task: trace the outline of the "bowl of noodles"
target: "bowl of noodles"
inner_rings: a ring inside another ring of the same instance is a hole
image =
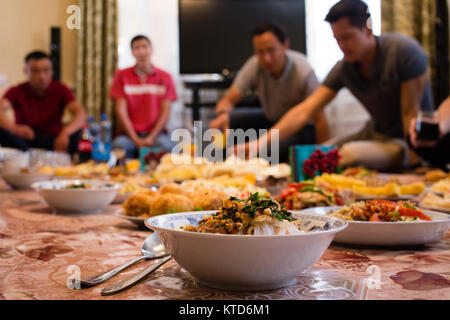
[[[206,286],[225,290],[248,291],[258,291],[271,290],[292,285],[296,282],[296,277],[308,270],[318,261],[333,240],[335,235],[347,227],[347,222],[335,217],[312,214],[291,213],[287,211],[267,194],[254,193],[245,199],[231,197],[223,202],[219,210],[170,214],[152,217],[145,221],[146,226],[156,232],[177,263],[195,277],[198,282]]]

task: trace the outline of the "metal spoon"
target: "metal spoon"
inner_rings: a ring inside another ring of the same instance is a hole
[[[142,254],[143,255],[113,269],[98,275],[85,279],[81,279],[80,282],[81,284],[89,286],[94,286],[102,283],[108,280],[120,272],[144,260],[155,259],[167,256],[169,254],[155,232],[145,240],[143,245],[141,249]]]

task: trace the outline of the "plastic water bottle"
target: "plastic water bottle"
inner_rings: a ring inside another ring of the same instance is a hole
[[[96,137],[98,129],[98,125],[95,120],[94,116],[90,116],[88,120],[88,127],[90,134],[93,140]]]
[[[95,161],[101,162],[108,161],[110,157],[111,149],[112,131],[111,124],[106,115],[102,113],[100,120],[101,120],[96,133],[94,141],[93,153],[92,156]]]

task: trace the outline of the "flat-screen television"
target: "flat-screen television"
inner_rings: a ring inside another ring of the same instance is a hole
[[[306,54],[305,9],[305,0],[179,0],[179,30],[180,52],[180,74],[208,74],[215,73],[222,74],[225,69],[232,73],[238,71],[248,58],[253,55],[251,34],[255,26],[264,22],[272,22],[276,23],[284,28],[290,41],[292,49]]]

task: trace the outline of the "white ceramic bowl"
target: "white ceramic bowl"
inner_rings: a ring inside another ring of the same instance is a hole
[[[52,181],[48,181],[33,183],[32,188],[36,190],[49,206],[58,212],[65,213],[99,213],[111,203],[115,197],[118,191],[123,186],[116,184],[93,180],[54,180]],[[66,189],[64,188],[72,184],[78,184],[80,183],[85,183],[91,185],[93,189]]]
[[[383,246],[404,246],[421,245],[438,241],[444,236],[450,226],[450,215],[443,213],[433,211],[423,210],[423,213],[429,216],[434,221],[397,222],[370,222],[348,221],[348,228],[336,236],[334,242],[345,244],[360,245]],[[307,214],[320,214],[325,215],[331,212],[341,209],[343,207],[323,207],[319,208],[313,208],[300,211]]]
[[[320,258],[333,240],[335,234],[347,227],[347,223],[340,219],[318,215],[302,214],[295,215],[302,221],[302,225],[306,228],[328,225],[328,230],[295,235],[279,236],[257,236],[212,234],[188,232],[180,230],[180,226],[195,225],[204,217],[210,215],[216,211],[183,213],[163,215],[150,218],[145,221],[147,227],[155,231],[178,264],[194,276],[201,283],[207,286],[226,290],[249,291],[257,291],[270,290],[290,285],[295,282],[295,278],[312,267]]]
[[[51,179],[53,175],[49,174],[35,173],[9,173],[3,175],[3,179],[12,187],[16,189],[22,190],[31,189],[32,184],[37,182],[44,181]]]

